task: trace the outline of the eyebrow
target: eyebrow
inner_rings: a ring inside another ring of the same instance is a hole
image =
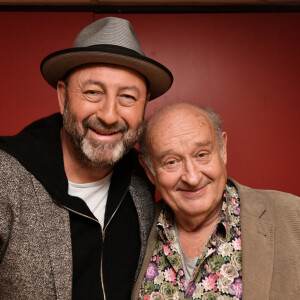
[[[92,84],[97,85],[103,87],[107,86],[102,82],[97,80],[92,80],[90,79],[82,83],[83,86],[88,84]],[[139,97],[140,93],[140,90],[135,86],[123,86],[118,89],[119,91],[132,90],[137,92]]]
[[[208,146],[213,144],[213,142],[211,141],[207,141],[203,142],[200,142],[195,144],[199,147],[203,147]]]
[[[165,156],[171,154],[177,155],[177,154],[173,152],[173,149],[169,149],[167,150],[162,152],[157,156],[156,156],[159,160],[163,158]],[[201,142],[195,143],[196,147],[206,147],[212,145],[213,145],[212,141],[204,141],[206,142]]]
[[[103,87],[106,85],[104,83],[100,81],[94,80],[89,79],[89,80],[84,81],[82,84],[83,86],[88,84],[92,84],[97,85]]]

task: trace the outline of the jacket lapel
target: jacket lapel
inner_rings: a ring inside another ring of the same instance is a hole
[[[244,299],[269,299],[269,295],[271,287],[272,274],[273,270],[274,250],[274,230],[273,225],[249,215],[244,215],[242,218],[242,259],[243,281],[243,295],[245,295]]]
[[[237,184],[238,189],[241,202],[241,220],[242,242],[242,261],[243,283],[243,299],[252,299],[261,300],[269,299],[270,295],[274,258],[274,225],[263,218],[267,213],[267,211],[263,204],[257,199],[255,191]]]

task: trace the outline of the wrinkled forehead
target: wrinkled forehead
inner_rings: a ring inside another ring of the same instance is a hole
[[[167,142],[171,143],[173,139],[185,141],[184,140],[186,136],[194,136],[200,141],[214,143],[216,138],[213,125],[204,112],[199,108],[187,107],[160,112],[152,117],[147,125],[147,143],[148,147],[159,147]]]

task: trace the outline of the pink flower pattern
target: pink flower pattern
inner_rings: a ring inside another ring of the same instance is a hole
[[[174,269],[172,268],[168,268],[170,269],[166,269],[163,273],[165,277],[165,280],[171,282],[173,282],[176,276],[176,273]]]
[[[139,293],[139,300],[150,299],[182,299],[187,298],[195,300],[199,300],[205,297],[209,294],[211,299],[216,299],[220,296],[234,297],[238,299],[242,299],[242,283],[241,254],[242,246],[241,242],[240,209],[240,200],[238,196],[236,188],[232,186],[226,186],[223,198],[223,203],[220,221],[216,229],[204,249],[197,262],[195,270],[190,282],[187,282],[184,272],[180,255],[178,251],[178,246],[174,238],[175,232],[173,221],[173,215],[171,211],[167,206],[162,210],[158,220],[157,226],[159,237]]]
[[[218,275],[216,274],[210,274],[210,275],[202,280],[202,284],[205,290],[208,291],[214,289],[216,280],[218,277]]]
[[[239,237],[235,239],[232,241],[232,244],[235,250],[240,250],[243,248],[241,248],[242,246],[241,241],[241,237]]]

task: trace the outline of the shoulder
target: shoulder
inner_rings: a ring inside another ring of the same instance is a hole
[[[131,195],[134,203],[136,207],[140,220],[145,220],[146,227],[151,227],[153,221],[154,209],[154,187],[148,179],[143,169],[138,160],[138,154],[135,148],[130,153],[132,165],[132,170],[129,189]]]
[[[21,206],[30,205],[32,204],[35,205],[35,199],[37,196],[37,194],[42,195],[46,194],[46,192],[41,184],[32,173],[31,173],[14,157],[4,151],[0,149],[0,211],[6,205],[14,210],[19,210]]]
[[[279,202],[278,204],[282,203],[282,200],[295,202],[295,204],[300,203],[300,197],[297,196],[289,193],[275,190],[254,189],[238,183],[238,182],[232,179],[229,180],[234,183],[234,184],[237,188],[240,196],[244,198],[245,197],[251,197],[251,198],[255,197],[263,201],[276,203]]]
[[[32,195],[34,194],[34,189],[33,178],[32,174],[27,171],[18,160],[9,154],[2,150],[0,150],[0,182],[1,180],[0,189],[0,211],[6,207],[15,208],[19,207],[24,199],[27,199],[29,194]]]
[[[2,247],[9,238],[11,225],[14,221],[18,220],[20,213],[23,211],[22,206],[24,202],[24,199],[27,199],[28,190],[32,190],[32,177],[24,167],[12,156],[8,154],[4,151],[0,150],[0,219],[0,262],[1,260],[2,252]],[[1,242],[5,243],[1,245]]]
[[[287,217],[292,218],[293,216],[298,219],[300,214],[300,197],[284,192],[274,190],[270,190],[254,189],[240,184],[234,180],[230,179],[230,180],[236,187],[238,191],[239,196],[241,200],[241,209],[253,215],[258,215],[264,213],[271,218],[282,217]]]
[[[150,193],[152,198],[151,199],[153,200],[154,191],[154,187],[149,180],[143,168],[139,162],[138,157],[138,152],[136,149],[132,149],[129,154],[130,156],[130,160],[132,164],[131,185],[132,188],[138,191]]]
[[[0,172],[1,184],[0,186],[3,187],[5,186],[5,182],[2,181],[6,178],[9,178],[14,181],[15,181],[21,178],[25,175],[29,174],[27,171],[17,159],[3,150],[0,149]]]

